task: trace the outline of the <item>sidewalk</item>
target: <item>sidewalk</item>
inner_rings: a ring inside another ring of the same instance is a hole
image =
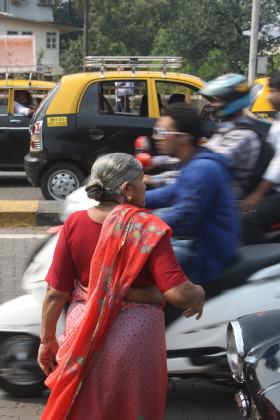
[[[29,227],[34,226],[55,225],[60,224],[59,215],[61,208],[61,203],[57,201],[24,200],[0,200],[0,227]]]

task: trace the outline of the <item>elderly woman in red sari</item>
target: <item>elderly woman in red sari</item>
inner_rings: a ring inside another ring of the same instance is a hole
[[[48,285],[43,307],[41,338],[38,361],[47,376],[46,385],[52,390],[41,419],[47,420],[77,419],[112,420],[163,420],[167,386],[167,370],[163,302],[168,302],[182,309],[187,316],[201,316],[204,299],[204,290],[189,281],[178,265],[170,243],[171,230],[163,221],[143,209],[145,189],[141,164],[131,156],[120,152],[101,157],[94,163],[90,181],[86,188],[89,197],[97,200],[100,204],[86,211],[78,211],[67,219],[62,230],[46,280]],[[66,328],[59,346],[56,340],[56,322],[67,300],[71,302],[67,313]]]

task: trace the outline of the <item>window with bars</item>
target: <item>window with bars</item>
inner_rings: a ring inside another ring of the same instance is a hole
[[[8,91],[7,89],[5,90],[0,90],[0,115],[4,115],[8,114]]]
[[[32,31],[22,31],[22,35],[32,35]]]
[[[11,30],[7,31],[7,35],[18,35],[18,31],[14,31]]]
[[[146,81],[139,80],[117,80],[115,81],[101,82],[99,85],[100,96],[99,94],[99,112],[103,114],[128,115],[145,117],[148,116],[147,85]]]
[[[38,0],[37,3],[38,6],[47,7],[51,7],[55,6],[55,1],[53,0]]]
[[[46,35],[46,47],[49,49],[56,49],[57,47],[57,33],[55,32],[47,32]]]

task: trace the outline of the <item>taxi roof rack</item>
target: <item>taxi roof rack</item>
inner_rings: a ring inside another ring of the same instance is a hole
[[[0,65],[0,79],[9,79],[20,78],[18,79],[26,78],[31,81],[34,75],[38,76],[36,77],[43,76],[47,76],[51,77],[55,75],[56,66],[48,65],[35,65],[13,66],[4,66]]]
[[[162,56],[85,56],[84,59],[84,68],[92,68],[99,69],[101,73],[101,76],[104,76],[105,69],[118,69],[120,70],[131,69],[133,75],[135,75],[137,69],[161,69],[164,75],[166,75],[167,69],[179,69],[182,65],[182,57]]]

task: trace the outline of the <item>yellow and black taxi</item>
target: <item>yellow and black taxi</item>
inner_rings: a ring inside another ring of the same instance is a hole
[[[32,114],[54,86],[55,82],[35,80],[21,80],[10,79],[3,75],[4,79],[0,80],[0,170],[23,170],[24,166],[24,157],[29,149],[29,142],[30,138],[29,131],[29,127]]]
[[[27,176],[34,186],[40,186],[45,199],[64,199],[69,193],[78,188],[83,180],[90,172],[91,165],[98,156],[112,152],[124,152],[134,154],[134,141],[139,136],[151,135],[155,119],[161,114],[168,103],[182,101],[189,103],[201,110],[206,101],[198,92],[205,84],[199,77],[169,71],[180,66],[181,58],[143,57],[130,58],[122,57],[87,57],[87,65],[98,70],[94,72],[90,72],[64,76],[35,114],[32,120],[30,149],[25,158],[25,168]]]

